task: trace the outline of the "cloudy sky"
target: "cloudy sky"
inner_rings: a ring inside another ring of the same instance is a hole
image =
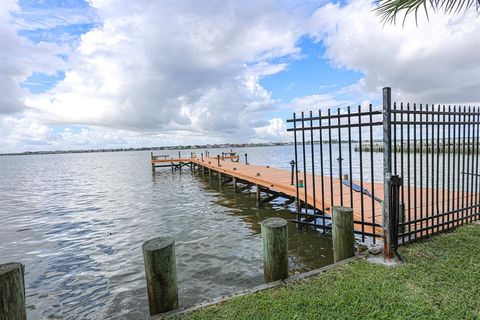
[[[391,85],[395,99],[407,102],[479,104],[480,100],[480,67],[478,51],[480,47],[480,19],[474,11],[458,15],[431,14],[429,22],[421,15],[417,26],[414,20],[407,20],[405,25],[383,25],[372,10],[375,6],[371,0],[353,0],[349,2],[260,0],[246,2],[233,0],[186,1],[114,0],[0,0],[0,153],[34,150],[81,149],[87,148],[156,146],[199,143],[279,141],[287,139],[285,121],[294,112],[379,102],[382,87]]]

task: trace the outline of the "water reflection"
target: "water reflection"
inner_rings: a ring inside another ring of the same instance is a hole
[[[263,283],[261,243],[259,221],[274,216],[292,218],[292,212],[280,200],[257,209],[253,194],[244,193],[235,194],[230,187],[218,188],[218,181],[184,170],[181,175],[164,169],[152,176],[149,162],[150,152],[124,152],[118,153],[75,154],[0,157],[0,262],[21,261],[26,265],[26,288],[29,319],[61,318],[96,319],[136,319],[147,318],[147,304],[141,245],[145,240],[162,235],[173,236],[176,240],[177,262],[180,304],[185,306]],[[289,224],[290,266],[293,274],[331,263],[330,240],[313,231],[304,232]],[[279,163],[289,164],[291,154],[288,147],[243,149],[241,153],[248,153],[250,162],[282,167]]]

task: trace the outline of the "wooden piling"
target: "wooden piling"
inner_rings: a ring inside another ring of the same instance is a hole
[[[178,293],[176,272],[175,251],[175,242],[173,238],[169,237],[160,237],[146,241],[142,246],[147,285],[148,299],[150,315],[154,315],[176,309],[178,308]]]
[[[155,163],[152,162],[151,164],[152,168],[152,173],[155,173]],[[151,152],[151,160],[153,160],[154,159],[153,152]]]
[[[0,265],[0,320],[27,320],[26,311],[25,289],[24,280],[24,265],[20,263],[14,262]]]
[[[269,218],[261,222],[261,229],[263,248],[264,278],[266,283],[282,279],[288,278],[288,237],[287,220],[280,218]]]
[[[236,192],[237,190],[237,178],[235,177],[232,178],[233,184],[233,191]]]
[[[257,183],[256,186],[256,204],[258,208],[260,206],[261,196],[260,186]]]
[[[354,256],[355,252],[354,224],[353,221],[353,209],[348,207],[334,206],[332,209],[332,233],[333,241],[334,261],[335,263],[350,257]]]

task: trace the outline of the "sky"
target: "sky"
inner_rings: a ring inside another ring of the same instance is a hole
[[[374,11],[376,4],[370,0],[358,0],[335,2],[317,0],[309,1],[259,0],[252,1],[214,0],[203,2],[192,0],[153,1],[144,0],[0,0],[0,153],[28,151],[139,147],[202,144],[289,141],[286,120],[295,113],[380,103],[382,87],[389,86],[396,101],[406,102],[479,105],[480,99],[480,65],[478,55],[480,44],[480,19],[474,10],[455,15],[431,12],[428,19],[420,14],[417,22],[411,16],[402,24],[383,24]]]

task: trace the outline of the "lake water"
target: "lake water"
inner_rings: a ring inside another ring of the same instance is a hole
[[[235,194],[230,187],[220,188],[216,179],[209,181],[208,177],[185,170],[181,173],[171,173],[170,169],[162,169],[152,176],[149,152],[121,152],[111,153],[68,154],[0,157],[0,263],[19,261],[26,265],[26,285],[28,319],[62,318],[75,319],[147,319],[148,311],[141,244],[150,238],[167,235],[176,238],[177,265],[180,305],[186,306],[263,283],[261,243],[259,221],[269,217],[293,218],[292,209],[279,200],[262,208],[256,208],[254,195],[247,193]],[[332,263],[331,239],[313,231],[299,231],[294,224],[289,224],[289,260],[291,273],[302,272]],[[248,153],[248,162],[290,169],[289,163],[293,158],[293,146],[235,149],[241,154]],[[159,151],[155,153],[176,155],[178,151]],[[211,155],[228,150],[211,149]],[[190,151],[181,151],[186,156]]]

